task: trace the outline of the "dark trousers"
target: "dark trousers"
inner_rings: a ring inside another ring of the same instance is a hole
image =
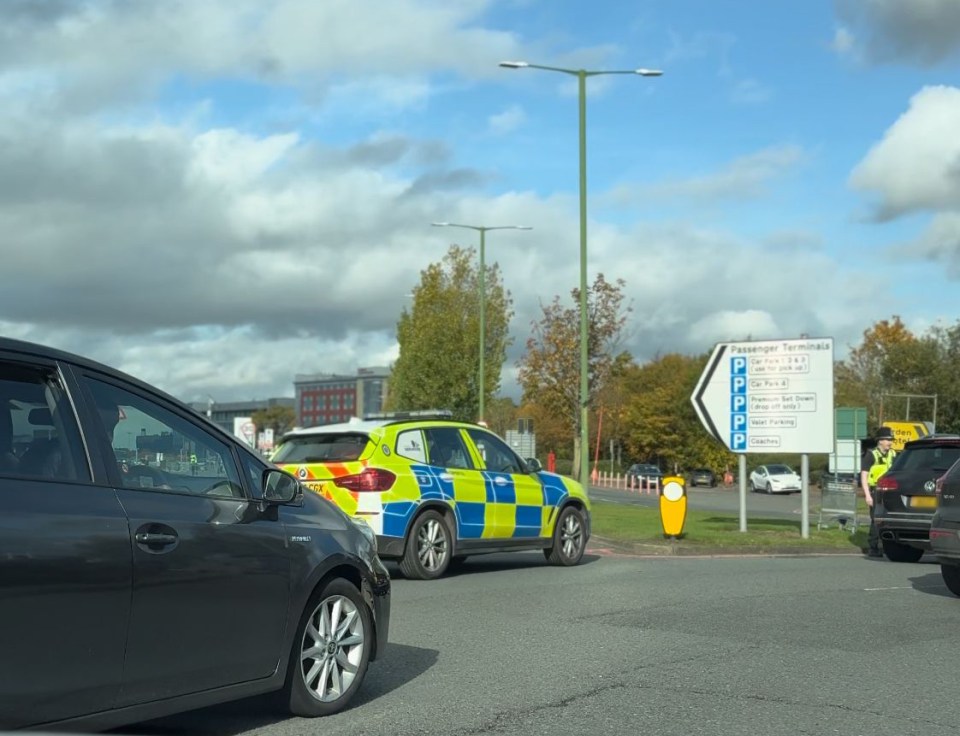
[[[871,494],[874,500],[874,505],[869,506],[870,524],[868,535],[868,548],[871,550],[880,550],[880,543],[879,534],[874,519],[874,514],[877,497],[873,490]]]

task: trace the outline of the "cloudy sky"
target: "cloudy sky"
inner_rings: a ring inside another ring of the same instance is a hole
[[[487,258],[499,263],[515,302],[514,346],[504,372],[504,393],[516,397],[515,362],[541,304],[579,284],[577,101],[575,78],[549,71],[501,69],[502,59],[586,69],[663,68],[659,79],[617,74],[588,81],[589,277],[624,278],[632,311],[628,349],[641,361],[672,350],[697,355],[726,340],[833,336],[840,358],[873,322],[899,315],[916,331],[960,319],[960,7],[958,0],[783,0],[774,4],[731,0],[208,0],[0,0],[0,333],[81,353],[139,376],[190,402],[292,396],[294,373],[353,372],[360,366],[388,365],[397,357],[395,326],[424,267],[441,259],[451,243],[477,246],[476,232],[430,227],[431,221],[531,226],[534,230],[488,233]]]

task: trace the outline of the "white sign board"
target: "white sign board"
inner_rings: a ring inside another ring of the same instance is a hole
[[[250,447],[254,447],[256,435],[256,427],[252,422],[250,417],[234,417],[233,422],[234,427],[233,432],[234,436],[246,442]]]
[[[830,453],[834,451],[833,338],[812,338],[717,344],[691,397],[696,412],[708,432],[735,453]]]

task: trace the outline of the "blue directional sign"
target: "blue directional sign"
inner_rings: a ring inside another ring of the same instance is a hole
[[[778,452],[789,453],[833,452],[834,444],[833,403],[833,338],[805,338],[799,339],[717,344],[691,397],[696,412],[709,433],[736,453]]]

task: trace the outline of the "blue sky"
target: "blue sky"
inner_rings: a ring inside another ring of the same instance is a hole
[[[474,232],[430,228],[431,221],[533,226],[533,231],[489,233],[487,261],[497,261],[514,300],[513,345],[503,372],[503,392],[516,398],[515,363],[542,304],[579,284],[577,102],[575,78],[536,69],[500,69],[502,59],[585,69],[662,68],[663,77],[604,76],[588,79],[589,277],[622,278],[632,310],[626,347],[641,362],[666,352],[705,353],[720,341],[830,335],[841,358],[873,323],[899,315],[916,332],[960,319],[960,79],[960,4],[954,0],[609,1],[229,0],[76,3],[5,0],[0,28],[0,222],[6,263],[0,273],[0,333],[73,350],[136,374],[188,400],[226,400],[291,395],[294,373],[353,372],[360,366],[389,365],[397,356],[395,325],[423,268],[441,259],[451,243],[477,246]]]

